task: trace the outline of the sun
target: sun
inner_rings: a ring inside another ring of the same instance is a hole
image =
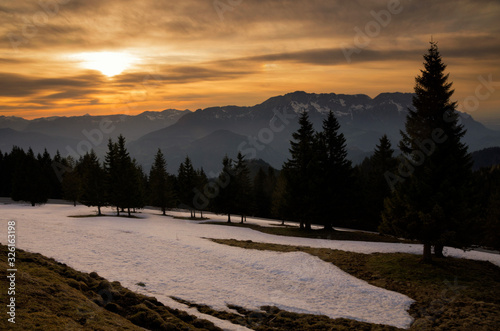
[[[77,54],[74,57],[80,61],[81,61],[81,66],[88,69],[97,70],[103,74],[109,77],[117,75],[121,73],[132,65],[137,59],[131,55],[125,52],[90,52]]]

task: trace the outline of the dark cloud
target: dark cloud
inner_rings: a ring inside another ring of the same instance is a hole
[[[151,86],[160,85],[166,83],[176,83],[180,84],[201,81],[208,81],[217,80],[232,79],[251,74],[253,72],[244,70],[232,71],[226,71],[209,69],[198,66],[182,66],[178,67],[168,66],[160,67],[158,72],[144,72],[130,73],[117,76],[116,80],[117,84],[122,84],[121,86],[125,86],[124,84],[135,84]]]
[[[53,90],[60,90],[65,91],[72,88],[89,88],[94,87],[102,83],[102,75],[85,75],[67,78],[34,78],[18,74],[4,73],[0,73],[0,96],[15,97],[23,97],[37,94],[42,91]]]

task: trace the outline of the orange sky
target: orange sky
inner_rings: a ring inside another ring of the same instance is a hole
[[[431,36],[437,40],[456,92],[454,96],[464,110],[480,120],[500,117],[500,33],[500,1],[445,0],[439,1],[383,0],[372,1],[216,0],[155,1],[109,0],[32,0],[27,1],[4,1],[0,6],[0,32],[5,37],[0,40],[0,115],[29,118],[91,114],[133,114],[148,110],[161,110],[170,108],[194,110],[217,105],[254,105],[274,96],[298,90],[319,93],[367,94],[373,97],[382,92],[411,92]]]

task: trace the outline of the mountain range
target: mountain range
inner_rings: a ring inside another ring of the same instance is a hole
[[[260,104],[249,107],[230,106],[206,108],[194,111],[169,109],[159,112],[145,112],[135,116],[129,115],[55,117],[27,120],[17,117],[0,116],[0,151],[9,151],[14,144],[25,149],[31,147],[36,152],[42,152],[44,147],[53,155],[57,149],[64,156],[70,154],[77,157],[92,147],[102,158],[107,149],[107,140],[122,134],[126,137],[128,151],[148,171],[157,150],[161,148],[167,160],[169,172],[176,172],[178,166],[186,156],[190,157],[195,167],[203,167],[209,175],[220,171],[222,158],[226,155],[234,158],[239,150],[249,158],[262,159],[278,169],[288,157],[289,142],[293,132],[297,130],[299,112],[307,111],[316,130],[321,130],[322,121],[331,110],[338,119],[346,139],[350,159],[356,164],[372,152],[382,135],[387,134],[395,147],[400,138],[399,130],[403,129],[408,109],[412,107],[413,93],[383,93],[373,98],[363,94],[350,95],[340,94],[317,94],[298,91],[281,96],[273,97]],[[464,139],[472,151],[500,145],[500,131],[490,130],[466,113],[460,113],[461,122],[468,131]]]

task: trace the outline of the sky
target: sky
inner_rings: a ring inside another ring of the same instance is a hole
[[[154,0],[5,0],[0,3],[0,93],[0,115],[28,118],[83,115],[136,114],[147,110],[158,111],[169,108],[194,110],[205,107],[230,105],[250,106],[263,102],[270,97],[300,90],[312,93],[366,94],[372,97],[384,92],[412,92],[431,38],[437,42],[455,89],[454,100],[459,102],[459,109],[484,122],[500,122],[500,0],[377,0],[373,1],[309,0],[190,0],[176,1]]]

